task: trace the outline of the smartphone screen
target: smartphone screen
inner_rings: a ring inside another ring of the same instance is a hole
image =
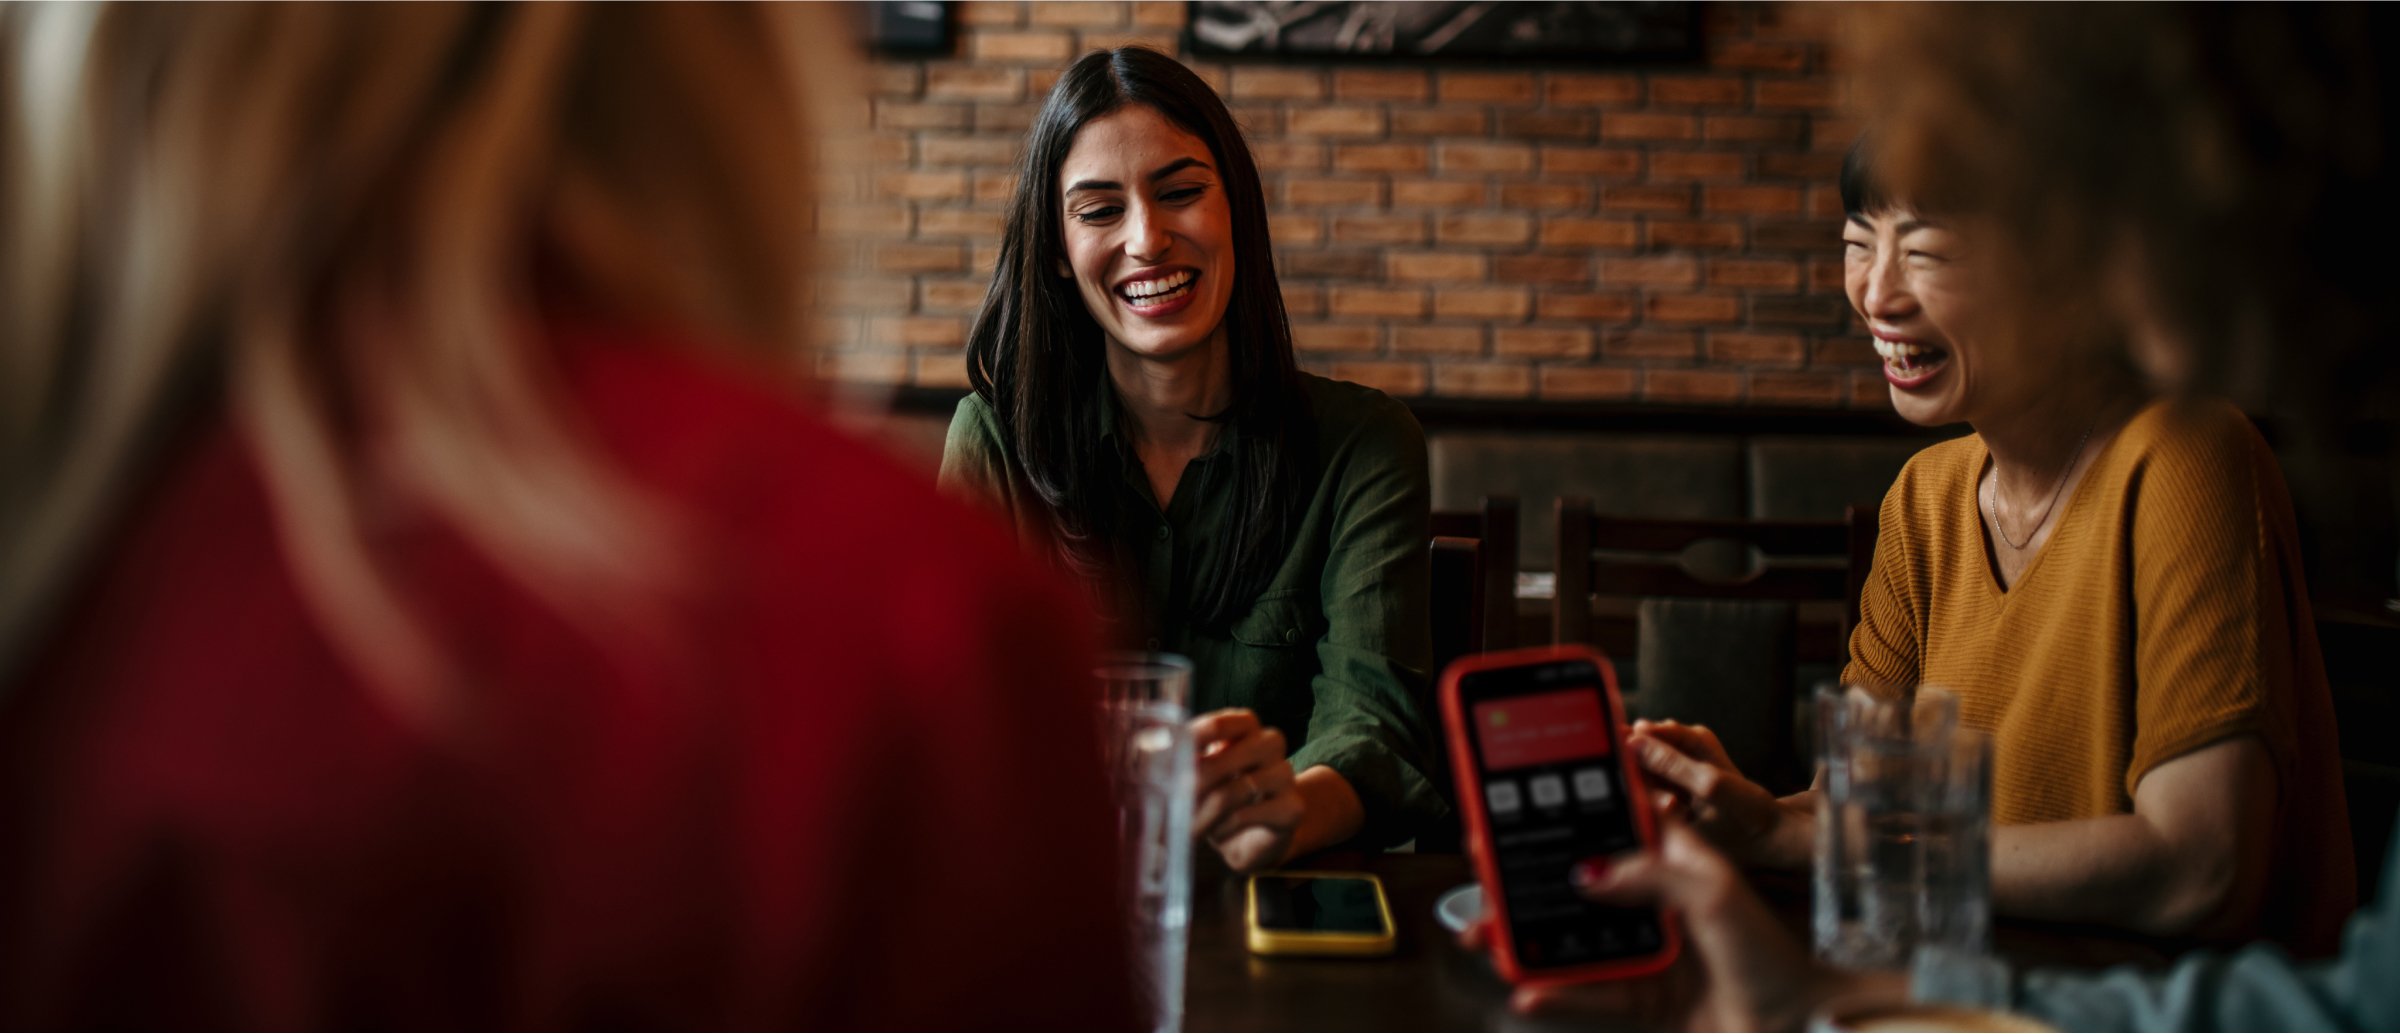
[[[1574,891],[1569,872],[1578,861],[1630,851],[1641,844],[1610,708],[1596,665],[1586,659],[1470,672],[1459,681],[1459,701],[1472,728],[1471,742],[1483,804],[1490,823],[1489,842],[1517,960],[1528,969],[1572,967],[1656,954],[1663,940],[1656,910],[1608,908],[1589,903]]]
[[[1254,877],[1257,924],[1264,929],[1287,932],[1375,935],[1387,933],[1377,886],[1372,881],[1352,878],[1262,875]]]

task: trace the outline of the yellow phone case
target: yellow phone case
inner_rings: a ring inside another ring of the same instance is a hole
[[[1396,926],[1380,878],[1365,872],[1279,871],[1252,876],[1246,883],[1246,906],[1247,946],[1252,953],[1263,955],[1377,956],[1390,954],[1396,947]],[[1257,879],[1261,876],[1363,880],[1371,885],[1383,929],[1376,933],[1326,932],[1306,932],[1266,929],[1259,924]]]

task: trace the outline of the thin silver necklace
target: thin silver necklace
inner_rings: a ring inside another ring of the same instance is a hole
[[[1996,513],[1996,502],[1998,479],[1996,463],[1993,468],[1991,488],[1985,496],[1984,507],[1995,532],[2012,550],[2021,552],[2047,521],[2059,498],[2068,479],[2096,425],[2087,425],[2061,474],[2043,511],[2022,542],[2011,540]]]

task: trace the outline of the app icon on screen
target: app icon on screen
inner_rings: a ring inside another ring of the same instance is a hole
[[[1517,787],[1512,781],[1500,780],[1486,784],[1487,804],[1494,815],[1507,815],[1521,811],[1522,801]]]
[[[1559,806],[1566,801],[1566,791],[1563,779],[1556,774],[1546,774],[1533,778],[1529,784],[1532,801],[1537,806],[1546,808]]]
[[[1586,803],[1606,801],[1612,795],[1608,772],[1602,768],[1593,767],[1577,770],[1574,775],[1574,788],[1578,800]]]

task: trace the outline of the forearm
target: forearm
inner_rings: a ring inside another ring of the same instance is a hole
[[[2241,928],[2249,917],[2227,907],[2235,880],[2229,864],[2211,860],[2223,852],[2179,851],[2143,816],[2131,813],[2090,819],[1998,827],[1993,831],[1992,904],[1995,912],[2033,919],[2104,923],[2154,935],[2206,935]]]
[[[1329,766],[1315,765],[1297,773],[1293,790],[1301,797],[1305,807],[1302,819],[1294,833],[1289,857],[1297,858],[1346,842],[1358,834],[1364,823],[1364,809],[1360,798],[1346,779]]]
[[[1775,821],[1759,834],[1750,864],[1761,868],[1791,870],[1807,869],[1814,863],[1818,792],[1814,788],[1777,799]]]

